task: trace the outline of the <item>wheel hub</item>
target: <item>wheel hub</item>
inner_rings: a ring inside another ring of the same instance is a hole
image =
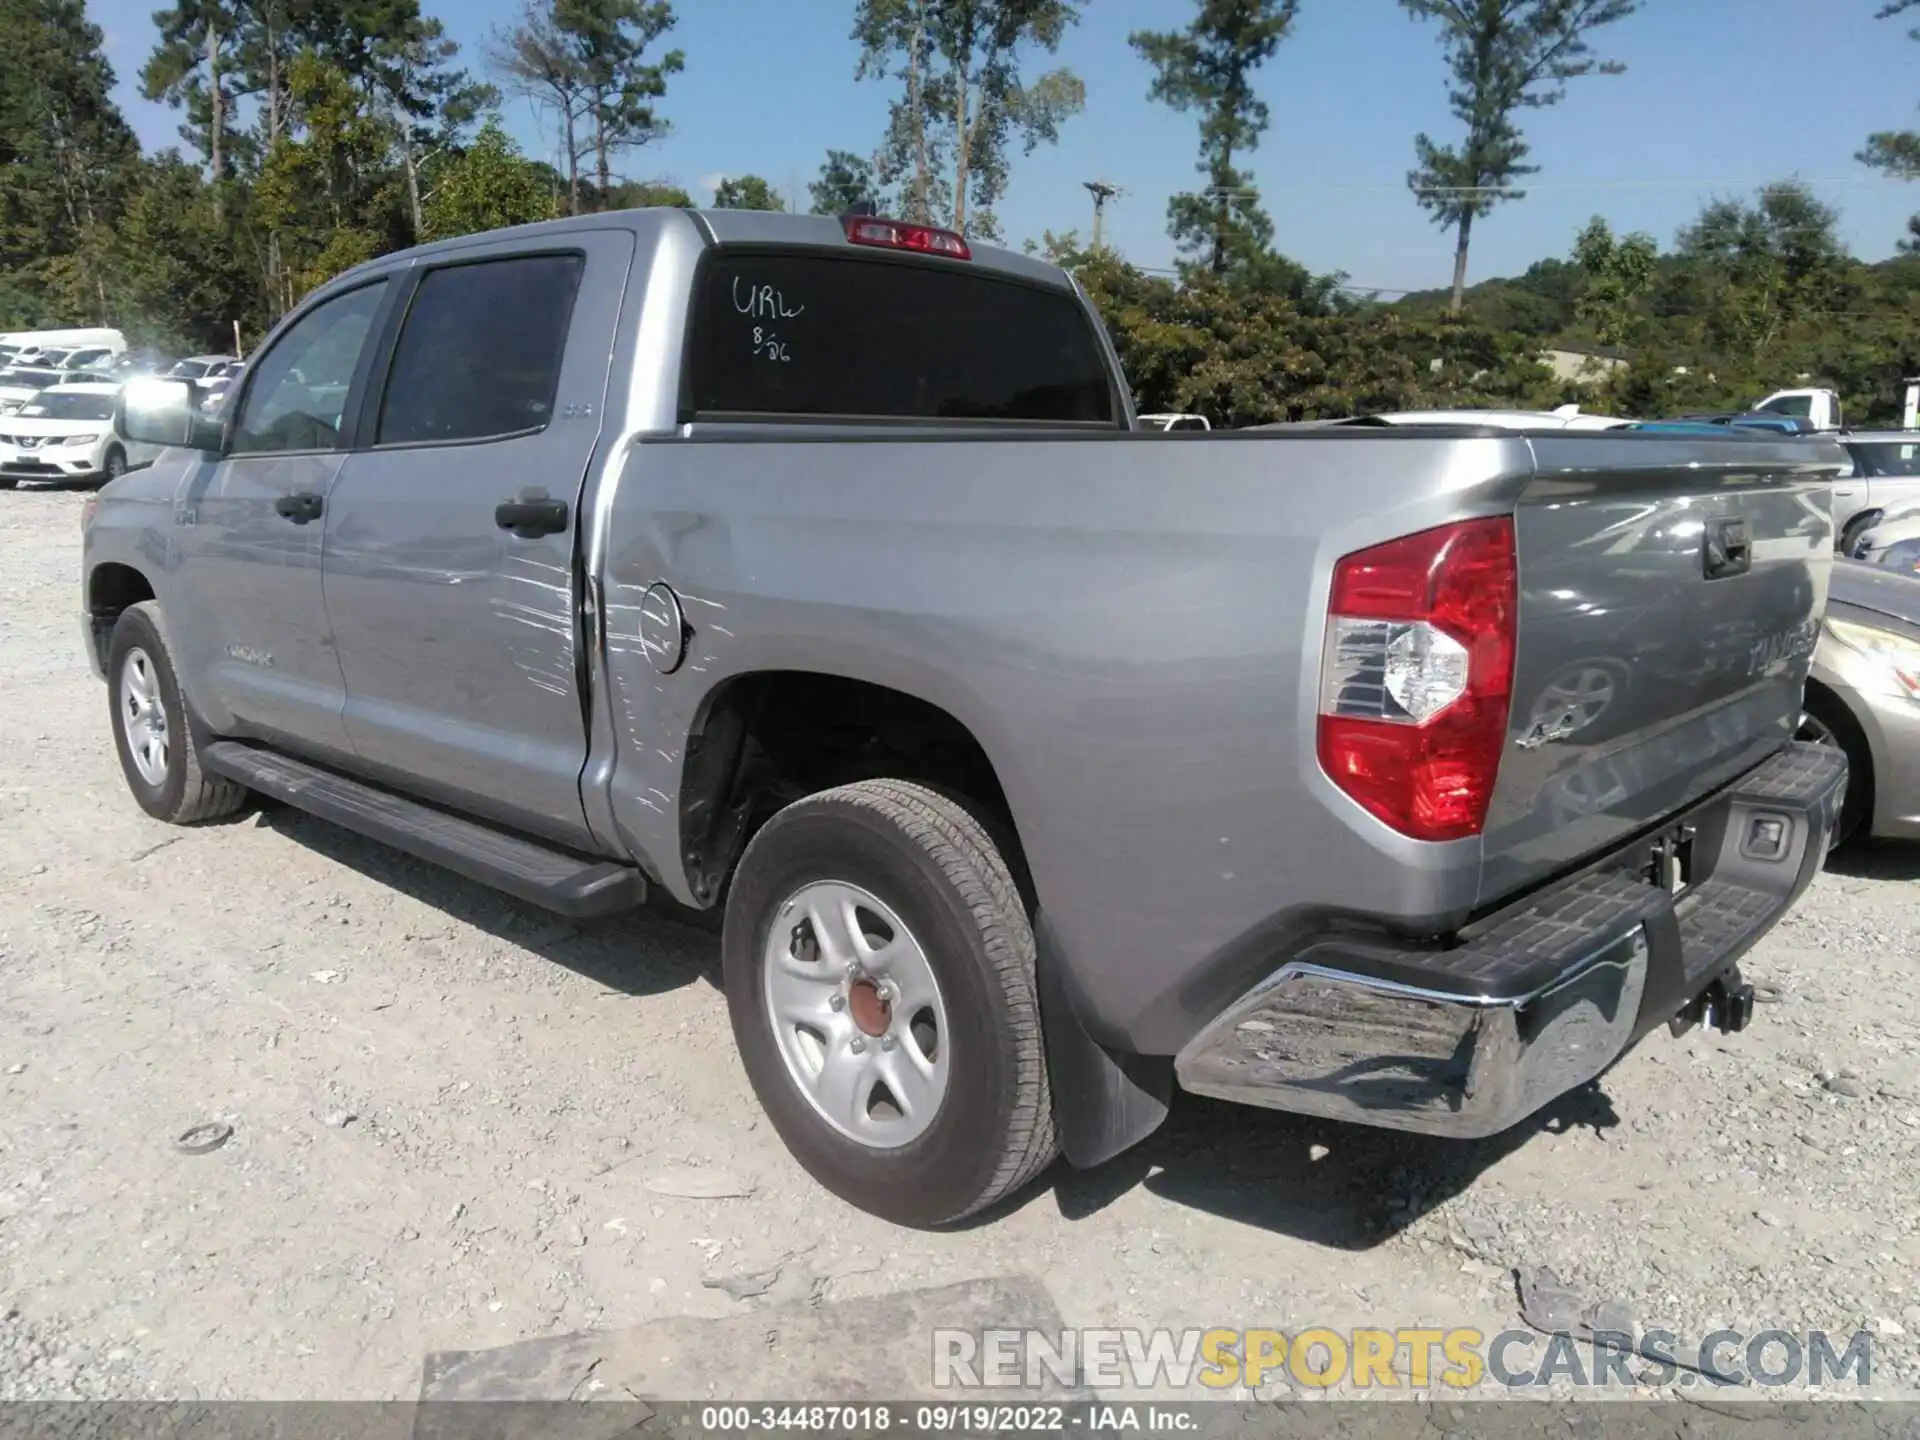
[[[870,1037],[879,1038],[890,1029],[892,1021],[891,1003],[877,982],[865,976],[852,982],[848,991],[848,1013],[860,1031]]]
[[[804,885],[780,906],[763,958],[763,996],[773,1039],[791,1080],[820,1117],[839,1133],[863,1145],[882,1150],[904,1145],[924,1133],[941,1107],[949,1082],[946,1005],[925,949],[899,914],[873,893],[841,880],[823,880]]]

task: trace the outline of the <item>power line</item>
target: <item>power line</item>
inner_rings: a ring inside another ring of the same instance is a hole
[[[1810,179],[1794,176],[1765,179],[1653,179],[1542,181],[1516,181],[1504,186],[1411,186],[1406,184],[1305,182],[1254,187],[1214,188],[1202,192],[1212,197],[1245,198],[1277,193],[1368,192],[1429,195],[1528,194],[1543,190],[1698,189],[1762,190],[1792,183],[1810,188],[1853,186],[1900,186],[1914,183],[1900,177],[1881,174]]]

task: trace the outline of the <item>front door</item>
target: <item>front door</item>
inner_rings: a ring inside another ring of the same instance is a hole
[[[220,733],[255,737],[323,757],[344,756],[350,750],[343,722],[344,680],[326,618],[321,573],[324,510],[351,439],[346,418],[364,385],[376,328],[393,283],[383,279],[326,298],[294,320],[263,354],[238,404],[225,455],[199,457],[176,502],[175,531],[181,558],[180,579],[168,601],[170,626],[194,703]]]
[[[325,595],[347,687],[346,728],[364,769],[398,786],[562,843],[592,845],[579,790],[587,743],[579,666],[575,547],[580,491],[599,438],[611,354],[633,249],[630,234],[609,232],[574,237],[536,254],[508,243],[471,250],[419,274],[389,360],[365,409],[366,431],[328,497],[325,545]]]

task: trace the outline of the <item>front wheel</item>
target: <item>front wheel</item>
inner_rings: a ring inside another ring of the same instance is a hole
[[[809,796],[778,813],[752,840],[732,880],[723,943],[725,985],[735,1037],[755,1092],[787,1147],[816,1179],[852,1205],[898,1223],[926,1227],[958,1220],[1020,1189],[1058,1153],[1035,984],[1035,946],[1028,916],[1005,860],[981,824],[962,805],[922,786],[881,779]]]
[[[1838,540],[1837,551],[1843,558],[1857,559],[1856,549],[1867,532],[1880,522],[1882,515],[1878,510],[1864,512],[1852,518],[1843,529]]]
[[[123,476],[127,471],[128,466],[125,454],[117,445],[109,449],[105,457],[100,484],[104,486]]]
[[[232,782],[206,773],[201,767],[197,743],[188,722],[161,611],[153,601],[133,605],[119,616],[112,634],[107,671],[113,734],[127,784],[140,807],[153,817],[174,824],[189,824],[232,814],[245,804],[246,790]]]

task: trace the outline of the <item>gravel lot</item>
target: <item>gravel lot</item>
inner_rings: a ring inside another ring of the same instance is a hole
[[[125,794],[76,620],[80,493],[0,494],[0,689],[14,737],[0,779],[0,1397],[388,1398],[415,1394],[425,1353],[684,1315],[723,1317],[749,1304],[701,1281],[785,1264],[768,1299],[836,1301],[977,1277],[1036,1276],[1072,1325],[1476,1325],[1493,1332],[1517,1324],[1511,1269],[1549,1265],[1572,1288],[1695,1339],[1719,1328],[1872,1331],[1876,1390],[1920,1386],[1920,1024],[1910,999],[1920,960],[1920,852],[1883,848],[1843,856],[1747,966],[1770,998],[1744,1037],[1653,1037],[1599,1084],[1496,1143],[1455,1147],[1188,1100],[1142,1150],[1086,1175],[1059,1170],[985,1223],[935,1236],[898,1231],[846,1208],[811,1184],[762,1121],[730,1044],[711,933],[663,916],[572,925],[283,810],[185,832],[149,822]],[[221,1149],[183,1154],[174,1139],[202,1122],[233,1127]]]

